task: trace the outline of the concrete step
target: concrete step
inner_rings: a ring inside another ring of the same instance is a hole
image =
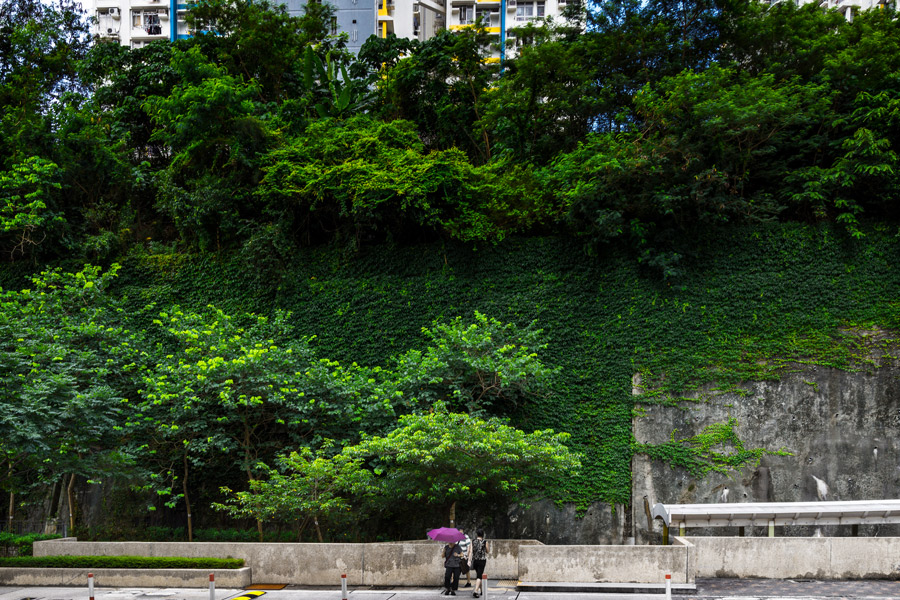
[[[570,592],[574,593],[585,592],[600,594],[643,594],[664,595],[666,590],[666,583],[636,583],[596,582],[530,582],[518,581],[516,587],[518,591],[553,592]],[[691,594],[696,592],[696,585],[692,583],[672,583],[671,588],[673,595],[684,594]]]

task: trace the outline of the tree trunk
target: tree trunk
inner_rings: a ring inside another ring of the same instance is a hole
[[[74,530],[75,517],[74,488],[76,474],[72,473],[67,488],[67,497],[69,517],[69,535],[72,535],[72,531]]]
[[[319,542],[320,543],[324,543],[323,537],[321,531],[317,517],[314,517],[314,522],[315,528]]]
[[[302,535],[310,520],[310,516],[307,516],[302,522],[299,528],[298,533],[298,543],[302,543]]]
[[[246,419],[246,413],[244,416],[244,439],[243,443],[245,454],[245,467],[248,479],[250,494],[256,494],[252,485],[254,480],[250,466],[251,452],[250,429]],[[256,518],[259,540],[261,544],[263,541],[263,529],[261,519]]]
[[[453,501],[450,507],[450,527],[455,527],[456,507],[456,501]]]
[[[189,465],[186,451],[183,455],[183,492],[187,515],[188,541],[192,543],[193,539],[192,519],[191,504],[189,499],[188,486]]]
[[[12,489],[12,482],[13,472],[12,461],[10,460],[8,468],[8,478],[10,483],[10,487],[8,511],[8,521],[9,527],[8,531],[11,536],[13,533],[13,524],[15,509],[15,495]]]

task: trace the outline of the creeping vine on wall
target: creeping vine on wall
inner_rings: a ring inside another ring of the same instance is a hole
[[[550,337],[542,361],[561,370],[551,390],[520,404],[510,416],[513,425],[526,429],[550,428],[571,433],[570,446],[585,456],[579,476],[547,483],[546,494],[585,509],[591,502],[628,503],[631,491],[630,459],[638,450],[701,474],[758,460],[764,449],[745,449],[733,435],[733,424],[724,424],[692,440],[673,440],[656,447],[636,445],[631,430],[636,403],[673,402],[712,381],[724,392],[747,380],[773,378],[803,362],[838,368],[871,368],[864,333],[900,331],[900,242],[889,227],[870,229],[862,240],[849,238],[830,228],[784,224],[752,228],[710,230],[705,238],[683,241],[684,271],[678,280],[662,280],[625,252],[611,248],[597,256],[586,255],[578,241],[559,238],[508,239],[501,245],[479,248],[443,244],[365,247],[353,256],[328,248],[306,250],[290,258],[283,271],[239,259],[211,254],[183,257],[140,255],[125,261],[118,283],[139,326],[171,303],[197,308],[211,303],[228,312],[290,310],[297,335],[316,335],[318,356],[375,366],[387,364],[393,356],[427,343],[420,330],[437,320],[471,319],[476,311],[523,327],[534,321]],[[632,396],[632,376],[640,373],[645,394]]]

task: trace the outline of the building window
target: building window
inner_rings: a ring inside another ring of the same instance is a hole
[[[338,27],[337,18],[336,16],[332,16],[330,20],[331,30],[331,35],[337,35],[338,31]]]
[[[461,6],[459,10],[460,10],[460,24],[465,25],[470,25],[475,23],[474,6]]]
[[[521,3],[521,2],[517,4],[516,11],[516,20],[519,21],[532,20],[534,17],[534,4],[530,2]]]
[[[143,29],[149,35],[158,35],[162,33],[158,10],[146,10],[142,11],[138,10],[132,12],[132,27],[135,29]]]
[[[481,9],[483,10],[476,10],[476,21],[480,20],[485,27],[490,27],[492,15],[496,14],[499,15],[499,12],[494,12],[496,11]]]
[[[545,2],[537,2],[536,5],[536,16],[540,18],[545,16]]]

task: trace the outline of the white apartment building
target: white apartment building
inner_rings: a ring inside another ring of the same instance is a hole
[[[560,18],[568,0],[328,0],[337,8],[332,25],[333,33],[348,32],[348,48],[355,53],[370,35],[385,37],[392,33],[399,37],[423,41],[432,37],[443,29],[457,30],[472,26],[481,18],[498,46],[503,39],[512,39],[511,29],[531,21],[546,17]],[[83,5],[88,14],[97,17],[93,32],[100,38],[118,42],[123,45],[135,48],[156,40],[174,41],[189,35],[184,19],[188,6],[182,0],[86,0]],[[301,15],[306,0],[285,0],[288,13],[295,15]],[[492,60],[500,60],[500,50],[494,48]]]
[[[99,38],[116,41],[123,45],[135,48],[156,40],[174,40],[180,37],[187,37],[188,33],[184,20],[184,16],[187,10],[187,4],[181,4],[176,0],[88,0],[83,5],[88,14],[96,17],[94,32]]]
[[[852,22],[854,13],[875,8],[884,8],[890,0],[798,0],[802,6],[811,3],[816,3],[824,9],[833,9],[842,13],[846,20]],[[784,0],[774,0],[770,3],[775,4]]]

